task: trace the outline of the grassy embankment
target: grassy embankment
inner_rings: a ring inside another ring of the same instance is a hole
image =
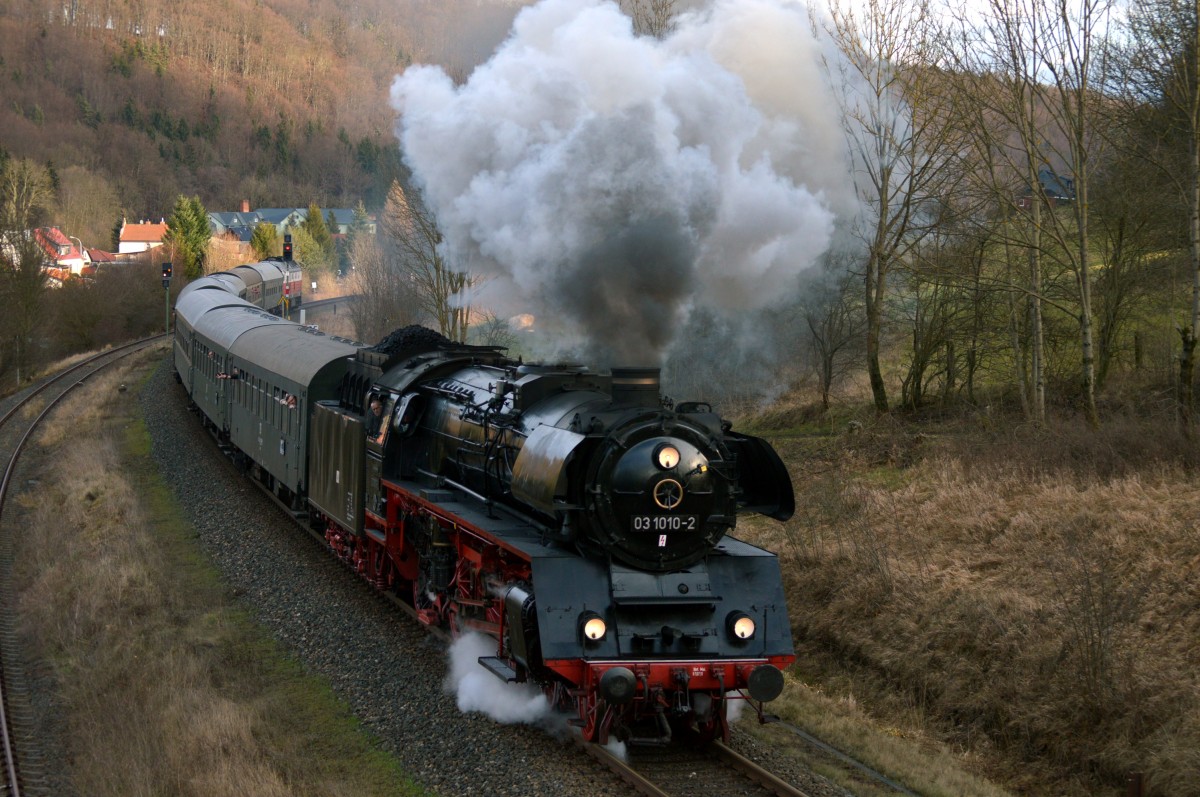
[[[797,514],[788,524],[753,523],[741,533],[780,554],[799,659],[785,697],[773,707],[927,795],[986,794],[979,785],[952,783],[960,767],[991,776],[1017,793],[1044,795],[1120,795],[1130,772],[1144,772],[1150,795],[1200,794],[1200,598],[1200,485],[1195,477],[1200,452],[1177,432],[1172,416],[1106,417],[1102,429],[1090,430],[1079,419],[1053,419],[1044,430],[983,420],[909,424],[893,419],[806,423],[796,409],[778,407],[753,423],[778,445],[797,486]],[[944,750],[945,777],[939,764],[913,751]],[[854,740],[873,725],[875,737]],[[894,746],[896,736],[918,743]]]
[[[70,781],[81,795],[125,797],[132,794],[217,795],[420,795],[388,756],[373,750],[367,735],[321,680],[307,676],[231,601],[149,459],[149,439],[129,392],[118,392],[118,384],[136,385],[164,354],[161,348],[139,356],[137,364],[97,378],[55,413],[58,419],[25,456],[23,480],[37,483],[17,496],[23,538],[19,553],[22,627],[58,684]]]

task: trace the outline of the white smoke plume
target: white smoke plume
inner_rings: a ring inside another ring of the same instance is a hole
[[[444,235],[444,253],[453,266],[484,277],[478,303],[503,316],[532,313],[540,330],[599,365],[658,365],[673,337],[696,307],[741,316],[795,296],[798,275],[813,265],[830,243],[834,209],[846,200],[841,141],[803,5],[787,0],[723,0],[679,17],[675,32],[664,40],[634,36],[630,20],[607,0],[545,0],[518,13],[508,39],[459,87],[438,67],[410,67],[392,86],[404,156]]]
[[[562,734],[566,728],[565,718],[554,712],[544,694],[538,689],[529,685],[503,682],[477,662],[481,656],[496,656],[496,641],[484,635],[470,632],[455,640],[449,649],[450,669],[445,681],[446,692],[456,695],[457,708],[464,713],[480,712],[501,723],[534,725],[555,734]]]

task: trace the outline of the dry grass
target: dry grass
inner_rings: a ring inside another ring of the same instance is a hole
[[[797,645],[799,678],[821,684],[825,693],[869,705],[874,715],[920,736],[936,737],[1021,793],[1068,795],[1119,793],[1129,772],[1145,772],[1151,795],[1200,794],[1200,679],[1193,664],[1200,656],[1200,489],[1195,479],[1195,444],[1180,440],[1167,419],[1113,419],[1099,432],[1062,420],[1052,432],[1018,428],[1001,436],[975,422],[910,428],[893,421],[852,433],[778,439],[797,484],[798,513],[784,528],[755,523],[746,535],[781,553]],[[915,760],[883,767],[894,774],[928,767]],[[927,786],[921,793],[976,794],[976,790],[945,791]]]
[[[70,781],[81,795],[260,795],[395,795],[419,793],[383,754],[374,752],[352,718],[323,685],[305,675],[223,597],[223,590],[148,460],[148,437],[133,413],[137,405],[116,385],[138,381],[134,372],[106,376],[56,414],[61,423],[43,436],[36,491],[21,495],[23,539],[19,569],[23,634],[34,644],[59,685]],[[143,358],[143,367],[161,359],[162,351]]]

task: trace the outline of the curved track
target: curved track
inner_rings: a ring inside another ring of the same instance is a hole
[[[664,797],[695,797],[747,795],[778,795],[800,797],[807,794],[724,746],[717,743],[702,751],[675,745],[663,748],[634,748],[623,761],[604,748],[579,742],[589,755],[622,778],[635,793]],[[53,763],[41,755],[23,683],[13,614],[0,612],[0,743],[4,754],[0,762],[6,777],[0,784],[0,797],[48,794],[45,774]],[[5,399],[0,406],[11,405],[0,419],[0,450],[8,463],[0,487],[0,517],[17,458],[36,427],[69,392],[105,367],[164,338],[160,335],[99,354],[43,381],[22,396]],[[14,606],[10,576],[12,568],[12,539],[0,524],[0,605]],[[900,793],[912,795],[908,790],[815,740],[810,740]],[[309,530],[305,516],[276,501],[282,511],[326,549],[324,537]],[[393,598],[392,602],[413,615],[410,606]],[[274,499],[269,489],[262,492]]]
[[[39,750],[38,740],[32,730],[33,719],[25,697],[25,677],[20,664],[15,612],[0,612],[0,747],[2,751],[3,778],[0,782],[0,795],[15,797],[44,793],[44,774],[47,763]],[[0,519],[19,455],[41,422],[62,399],[91,376],[123,358],[152,345],[167,336],[157,335],[105,351],[47,378],[23,395],[7,401],[15,401],[0,419],[0,451],[4,452],[6,464],[0,484]],[[0,606],[11,607],[16,604],[12,587],[13,539],[0,522]],[[34,401],[40,397],[44,399],[39,407]]]
[[[808,793],[794,786],[723,744],[715,743],[701,749],[675,744],[664,747],[640,747],[620,758],[608,748],[583,741],[579,736],[574,740],[583,751],[616,774],[636,793],[653,797],[809,797]],[[900,793],[916,797],[912,792],[840,751],[793,726],[775,721],[863,775]],[[323,534],[309,526],[307,512],[292,509],[261,482],[242,471],[251,483],[318,546],[327,552],[332,551]],[[419,623],[417,612],[397,595],[377,589],[367,573],[356,572],[382,602],[399,609]],[[421,624],[425,632],[448,644],[452,641],[451,636],[440,628]],[[239,470],[233,461],[231,447],[221,444],[214,434],[227,466],[233,471]],[[350,564],[337,559],[344,566],[354,571]]]

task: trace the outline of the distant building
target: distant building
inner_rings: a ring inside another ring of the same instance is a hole
[[[168,227],[164,219],[158,223],[142,222],[131,224],[123,220],[119,238],[118,254],[126,254],[144,252],[156,247],[161,246]]]
[[[93,248],[85,250],[91,261],[94,268],[98,269],[106,265],[113,264],[119,262],[113,253]]]
[[[43,268],[58,285],[72,277],[81,277],[92,274],[90,257],[82,245],[76,246],[75,242],[57,227],[44,227],[33,230],[33,239],[44,252]]]
[[[1076,197],[1073,178],[1056,174],[1049,165],[1044,165],[1039,168],[1038,174],[1039,188],[1052,206],[1074,202]],[[1027,209],[1032,206],[1033,192],[1029,186],[1017,197],[1016,203],[1020,208]]]
[[[249,242],[256,226],[262,222],[274,225],[280,238],[290,229],[302,226],[308,218],[308,208],[261,208],[251,211],[249,200],[243,200],[240,210],[235,212],[212,212],[208,214],[213,236]],[[354,209],[340,208],[321,208],[322,219],[328,224],[329,214],[333,214],[336,228],[329,230],[334,237],[347,235],[354,220]],[[375,218],[369,218],[368,229],[372,235],[376,232]]]

